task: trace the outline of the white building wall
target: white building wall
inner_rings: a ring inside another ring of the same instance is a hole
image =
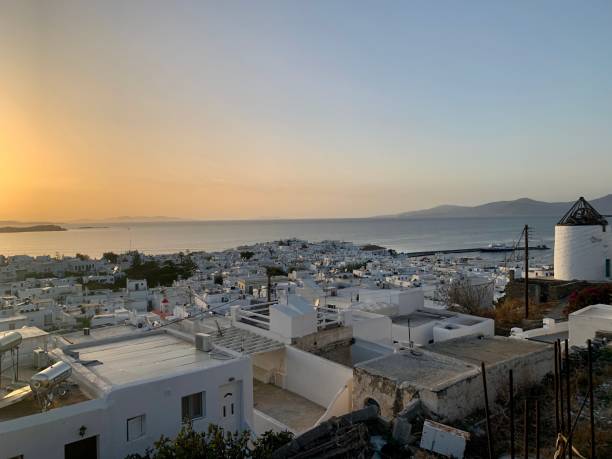
[[[605,263],[607,258],[612,258],[612,231],[609,226],[596,225],[580,226],[563,226],[557,225],[555,229],[554,268],[555,279],[564,280],[580,280],[597,281],[610,280],[605,271]]]
[[[425,345],[433,341],[433,328],[436,323],[432,321],[419,326],[410,326],[410,328],[405,324],[392,324],[392,334],[393,340],[399,342],[407,344],[411,341],[417,345]]]
[[[440,342],[455,338],[472,335],[494,336],[495,333],[494,328],[494,319],[483,319],[477,323],[468,326],[460,324],[453,323],[435,326],[433,330],[433,336],[434,342]],[[448,324],[451,328],[446,328]]]
[[[325,408],[334,400],[340,389],[346,385],[352,385],[353,374],[352,369],[290,346],[286,346],[285,353],[286,376],[284,389],[288,390],[304,397]],[[346,406],[346,412],[350,412],[350,406]]]
[[[392,322],[389,316],[362,311],[354,310],[352,311],[353,321],[352,319],[353,336],[356,338],[368,341],[377,342],[390,342],[392,335]]]
[[[519,327],[512,327],[509,338],[522,339],[534,338],[566,332],[569,332],[569,321],[556,322],[554,318],[543,318],[543,327],[535,329],[525,330]]]
[[[292,431],[292,429],[284,424],[274,419],[262,412],[255,409],[253,411],[254,423],[253,428],[256,434],[259,435],[271,430],[271,431],[279,433],[285,431]]]
[[[138,383],[115,389],[105,398],[92,400],[38,414],[0,423],[0,457],[9,457],[21,455],[25,457],[44,457],[48,459],[63,459],[65,444],[95,435],[99,436],[99,458],[104,459],[122,458],[132,453],[143,453],[162,435],[173,437],[181,430],[181,397],[202,391],[206,392],[205,417],[193,421],[194,430],[205,431],[210,423],[221,424],[220,406],[222,395],[219,391],[221,386],[233,380],[240,383],[241,389],[240,425],[242,429],[252,428],[253,420],[252,375],[250,358],[242,358],[230,361],[222,365],[206,368],[201,371]],[[127,419],[145,414],[145,435],[133,441],[127,441]],[[85,437],[79,436],[80,426],[86,426]]]
[[[64,445],[73,442],[95,435],[99,435],[98,445],[101,459],[112,458],[112,452],[109,447],[112,440],[108,435],[111,429],[107,401],[102,399],[96,399],[34,415],[24,417],[10,421],[0,422],[0,457],[15,457],[34,458],[43,457],[47,459],[64,459]],[[81,437],[78,433],[82,425],[86,427],[85,435]]]
[[[608,305],[599,304],[586,307],[569,315],[569,342],[570,346],[586,346],[587,339],[593,339],[597,331],[612,331],[612,306]]]

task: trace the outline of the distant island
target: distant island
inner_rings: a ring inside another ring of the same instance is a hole
[[[556,217],[561,218],[575,202],[546,202],[525,198],[508,201],[497,201],[475,206],[443,205],[427,209],[405,212],[392,215],[377,216],[373,218],[454,218],[520,217],[533,216]],[[596,210],[605,215],[612,215],[612,193],[600,198],[589,200]]]
[[[185,219],[177,217],[159,216],[119,216],[115,217],[112,217],[96,219],[81,219],[76,222],[85,225],[95,224],[114,223],[145,223],[168,222],[174,222],[185,221]]]
[[[35,225],[33,226],[26,226],[20,227],[10,226],[0,227],[0,233],[11,233],[34,232],[40,232],[63,231],[67,231],[67,229],[57,225]]]

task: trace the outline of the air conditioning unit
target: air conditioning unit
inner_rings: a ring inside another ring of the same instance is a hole
[[[48,367],[50,362],[48,354],[44,349],[40,348],[34,348],[33,351],[33,366],[37,369],[42,369]]]
[[[195,345],[196,349],[204,352],[208,352],[212,351],[213,347],[213,343],[212,336],[208,334],[202,333],[195,333]]]

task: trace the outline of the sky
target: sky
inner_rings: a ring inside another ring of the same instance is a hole
[[[394,213],[445,204],[470,205],[522,197],[554,201],[571,201],[580,196],[595,198],[612,192],[612,2],[606,1],[315,1],[130,1],[0,0],[0,220],[56,221],[154,215],[199,219],[354,217]]]

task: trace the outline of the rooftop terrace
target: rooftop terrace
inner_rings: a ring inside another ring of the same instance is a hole
[[[467,373],[475,371],[476,367],[460,361],[431,353],[416,350],[397,353],[388,356],[358,364],[356,368],[363,370],[368,373],[381,376],[392,380],[399,384],[406,382],[416,387],[423,388],[431,388],[445,382],[450,381]]]
[[[548,345],[541,343],[525,340],[518,340],[510,338],[498,336],[488,337],[478,337],[471,336],[440,342],[425,346],[424,349],[443,355],[454,358],[477,365],[484,361],[486,365],[498,363],[518,357],[525,356],[532,353],[549,349]]]
[[[80,362],[93,362],[85,367],[90,371],[108,383],[114,385],[128,384],[137,381],[158,378],[178,372],[182,373],[218,364],[220,360],[231,359],[230,355],[217,351],[210,353],[197,350],[192,343],[172,335],[164,331],[154,331],[144,334],[99,344],[76,346],[70,349],[79,353]]]
[[[324,408],[299,395],[271,384],[266,384],[254,379],[253,386],[254,408],[283,423],[293,431],[299,433],[311,428],[325,412]]]
[[[0,390],[0,422],[40,413],[42,409],[32,392],[29,386],[29,379],[39,371],[28,365],[23,366],[19,365],[19,378],[17,382],[12,380],[13,371],[7,371],[2,379],[2,386]],[[78,385],[71,379],[68,378],[67,385],[69,389],[65,397],[55,397],[50,409],[54,409],[79,403],[91,399],[89,395],[82,391]]]
[[[400,325],[407,325],[409,322],[411,327],[416,327],[434,321],[442,320],[451,318],[455,316],[455,314],[445,312],[418,310],[409,314],[399,315],[391,317],[392,323]]]

